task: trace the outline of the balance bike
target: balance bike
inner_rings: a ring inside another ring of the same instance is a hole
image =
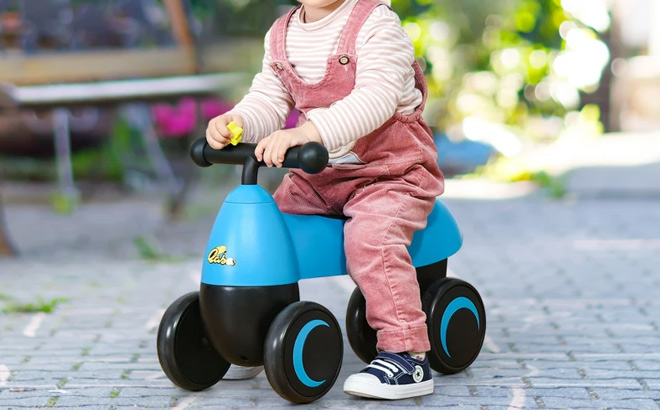
[[[281,214],[270,193],[256,184],[258,168],[265,165],[254,157],[255,144],[229,145],[221,150],[213,150],[203,138],[193,143],[190,154],[197,165],[205,167],[215,163],[242,164],[242,183],[227,196],[214,223],[205,253],[200,290],[183,295],[169,306],[160,322],[157,345],[160,364],[167,377],[176,385],[184,389],[196,391],[211,387],[223,378],[231,364],[246,366],[263,365],[270,384],[281,397],[295,403],[308,403],[320,398],[328,392],[337,379],[343,359],[343,341],[341,329],[334,315],[319,303],[300,301],[298,280],[347,274],[343,240],[343,218]],[[432,369],[450,375],[466,368],[477,358],[485,337],[486,317],[482,299],[474,287],[464,281],[446,277],[447,258],[457,252],[462,243],[462,236],[452,213],[438,200],[425,229],[415,233],[409,252],[417,271],[432,349],[428,354]],[[368,363],[376,357],[376,332],[367,325],[364,297],[356,287],[349,301],[346,316],[346,330],[350,345],[359,358]],[[319,143],[309,143],[288,150],[283,166],[301,169],[309,173],[320,173],[328,163],[328,151]]]

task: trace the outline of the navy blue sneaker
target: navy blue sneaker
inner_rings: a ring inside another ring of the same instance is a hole
[[[353,395],[371,398],[395,400],[433,394],[434,388],[428,357],[421,360],[414,359],[407,353],[394,354],[382,351],[368,366],[359,373],[349,376],[344,384],[344,392]]]

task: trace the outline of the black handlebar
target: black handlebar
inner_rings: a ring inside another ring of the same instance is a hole
[[[243,165],[242,184],[256,184],[258,167],[267,165],[262,161],[258,162],[254,154],[256,144],[250,143],[240,143],[235,146],[229,145],[219,151],[210,147],[205,138],[201,138],[192,143],[190,154],[194,163],[201,167],[207,167],[213,164],[232,164]],[[301,146],[292,147],[286,152],[283,167],[292,168],[299,168],[310,174],[317,174],[324,170],[328,163],[329,157],[327,149],[321,144],[317,142],[309,142]]]

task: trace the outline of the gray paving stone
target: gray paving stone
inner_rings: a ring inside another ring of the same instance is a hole
[[[347,346],[338,382],[324,398],[304,408],[319,409],[445,408],[450,409],[660,409],[660,278],[657,274],[657,256],[660,249],[660,207],[656,200],[614,199],[551,201],[538,195],[508,200],[445,200],[457,217],[465,238],[464,247],[448,262],[453,275],[472,283],[483,296],[488,313],[487,339],[479,357],[468,370],[452,376],[435,376],[436,393],[424,398],[394,402],[362,400],[346,396],[341,389],[343,379],[364,367]],[[154,202],[127,198],[112,206],[95,203],[85,204],[71,217],[56,216],[44,207],[8,207],[8,222],[26,256],[49,252],[50,261],[27,257],[0,261],[0,293],[24,301],[65,296],[68,300],[40,320],[36,314],[0,314],[0,364],[7,367],[10,377],[4,377],[0,366],[0,408],[34,408],[52,403],[54,408],[88,409],[161,408],[287,408],[292,406],[274,392],[263,374],[252,380],[235,382],[223,381],[207,391],[194,393],[174,387],[161,371],[156,354],[155,329],[164,309],[177,297],[197,288],[206,232],[215,215],[205,214],[186,222],[168,223]],[[303,297],[326,305],[343,325],[347,300],[353,287],[348,277],[310,280],[299,283]],[[143,262],[131,242],[138,233],[153,236],[163,248],[183,257],[171,262]],[[44,233],[41,237],[29,237],[21,227],[28,228],[38,219]]]

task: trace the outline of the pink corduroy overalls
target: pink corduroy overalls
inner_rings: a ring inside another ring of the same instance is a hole
[[[377,333],[379,350],[394,352],[414,351],[421,352],[430,350],[424,313],[421,308],[420,290],[407,248],[415,231],[424,228],[437,196],[444,191],[443,177],[437,165],[437,153],[430,130],[421,117],[427,91],[424,77],[418,64],[414,63],[416,86],[423,94],[423,103],[410,115],[396,114],[374,132],[359,139],[352,150],[365,164],[335,164],[316,176],[292,169],[274,195],[281,212],[295,214],[326,214],[343,215],[348,218],[344,229],[347,270],[365,297],[367,322]],[[357,57],[356,40],[361,27],[375,8],[384,4],[377,0],[358,0],[340,38],[337,54],[329,58],[325,76],[319,83],[309,84],[301,80],[286,57],[285,45],[287,28],[295,9],[276,21],[271,31],[272,68],[287,88],[301,114],[301,122],[306,121],[305,113],[313,108],[326,107],[348,96],[355,87]]]

